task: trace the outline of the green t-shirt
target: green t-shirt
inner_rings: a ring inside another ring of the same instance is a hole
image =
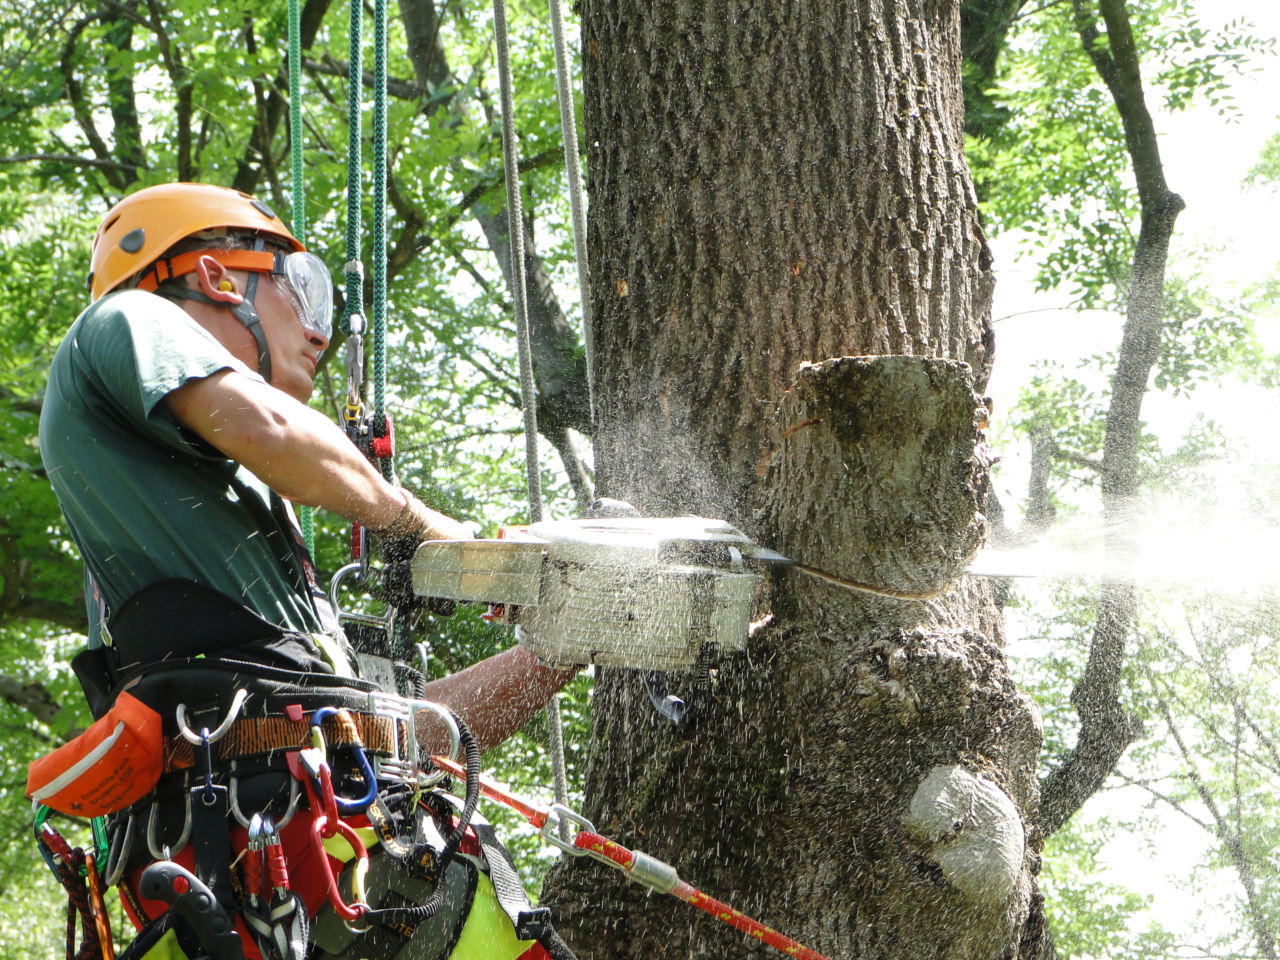
[[[162,398],[185,383],[225,369],[259,379],[181,309],[159,296],[137,290],[111,294],[91,306],[76,321],[53,359],[39,430],[42,459],[80,550],[111,611],[145,586],[170,578],[194,580],[239,600],[270,622],[307,634],[320,629],[281,503],[260,480],[178,424]]]

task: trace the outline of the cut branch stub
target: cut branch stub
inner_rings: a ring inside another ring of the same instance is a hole
[[[776,548],[793,559],[832,578],[888,592],[923,598],[941,591],[962,574],[984,537],[986,521],[981,512],[983,483],[990,460],[980,428],[986,424],[987,411],[973,390],[970,366],[957,361],[905,356],[842,357],[801,365],[793,386],[782,402],[776,424],[778,441],[768,462],[765,524]]]

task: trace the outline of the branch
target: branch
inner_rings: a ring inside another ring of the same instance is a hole
[[[1041,826],[1046,836],[1052,835],[1101,787],[1126,748],[1144,732],[1141,719],[1124,711],[1119,698],[1125,643],[1133,615],[1135,596],[1131,585],[1108,579],[1103,582],[1099,598],[1097,619],[1085,672],[1070,696],[1082,722],[1076,745],[1063,764],[1042,781]]]
[[[54,701],[50,693],[42,684],[34,682],[25,683],[21,680],[6,676],[0,676],[0,698],[13,705],[26,710],[42,723],[50,723],[62,710],[61,705]]]
[[[1275,940],[1268,923],[1257,901],[1256,881],[1239,835],[1231,831],[1212,794],[1204,782],[1173,718],[1172,712],[1163,697],[1158,697],[1159,706],[1188,769],[1190,779],[1201,799],[1210,813],[1215,825],[1214,833],[1226,846],[1241,883],[1245,890],[1247,903],[1259,948],[1269,960],[1277,960]]]
[[[303,58],[302,67],[309,72],[336,77],[349,80],[349,65],[326,52],[322,61]],[[425,96],[426,90],[419,85],[399,78],[387,77],[387,91],[389,95],[398,99],[409,101],[417,100]],[[374,75],[368,71],[362,71],[362,85],[371,89],[374,85]]]
[[[92,111],[86,103],[81,84],[76,80],[72,62],[79,36],[90,23],[99,18],[100,14],[93,14],[78,21],[72,26],[62,52],[60,63],[65,89],[77,122],[84,133],[93,152],[99,161],[111,161],[110,152],[92,120]],[[106,179],[114,189],[122,191],[124,187],[118,170],[113,167],[102,167]]]
[[[1104,469],[1103,458],[1099,455],[1089,455],[1054,443],[1052,447],[1051,454],[1053,458],[1092,470],[1101,473]]]
[[[1126,785],[1138,787],[1190,820],[1202,829],[1211,834],[1215,832],[1214,825],[1203,820],[1189,811],[1178,801],[1152,787],[1149,781],[1136,779],[1117,771],[1117,775]]]
[[[177,175],[179,181],[189,182],[193,179],[192,158],[192,114],[193,84],[183,64],[180,48],[173,44],[163,26],[161,9],[158,0],[146,0],[152,18],[148,26],[156,36],[162,59],[176,92],[176,104],[175,109],[178,131],[177,156]]]
[[[441,235],[453,227],[456,223],[488,194],[505,185],[505,170],[499,169],[483,177],[441,218],[436,222],[428,232],[417,239],[415,246],[417,252],[427,248]],[[562,164],[564,159],[564,147],[550,149],[519,162],[518,171],[522,174],[548,166]]]
[[[150,168],[144,165],[77,156],[70,154],[60,154],[32,153],[0,158],[0,164],[11,164],[31,162],[50,162],[65,163],[74,165],[126,172],[136,175],[139,169],[145,170]]]

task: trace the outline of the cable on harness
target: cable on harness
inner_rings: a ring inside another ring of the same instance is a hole
[[[443,904],[447,886],[442,881],[465,836],[478,803],[481,791],[481,764],[479,748],[462,719],[453,714],[466,756],[466,769],[454,765],[455,772],[465,777],[466,787],[464,803],[457,825],[447,840],[438,858],[436,869],[436,888],[426,903],[411,907],[368,910],[364,915],[364,921],[382,926],[415,925],[434,917]]]

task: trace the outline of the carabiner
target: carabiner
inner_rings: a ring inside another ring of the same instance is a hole
[[[354,752],[360,767],[360,771],[367,784],[366,795],[356,801],[334,796],[338,811],[343,814],[356,814],[365,812],[377,797],[377,781],[375,773],[363,749],[363,745],[358,740],[349,746]],[[332,707],[323,707],[314,711],[310,722],[313,741],[322,754],[327,754],[321,727],[322,722],[330,716],[339,714],[339,709]]]
[[[357,859],[352,880],[353,903],[348,905],[343,900],[331,865],[329,855],[324,846],[324,832],[329,826],[329,818],[319,814],[312,822],[312,841],[317,852],[328,888],[328,896],[336,914],[344,921],[351,922],[360,918],[369,908],[365,901],[366,896],[364,883],[369,861],[368,852],[355,830],[340,819],[333,821],[336,828],[335,833],[340,833],[355,853]]]

